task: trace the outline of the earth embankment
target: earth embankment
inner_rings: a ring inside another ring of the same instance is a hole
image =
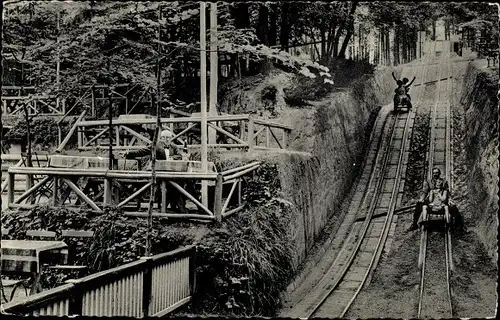
[[[462,211],[467,225],[474,229],[483,243],[489,255],[496,261],[497,249],[497,230],[498,222],[497,218],[498,206],[498,158],[499,154],[498,145],[498,70],[486,69],[480,61],[469,63],[464,78],[460,103],[463,105],[463,123],[464,127],[462,141],[462,148],[465,152],[464,156],[467,174],[465,178],[467,205]]]

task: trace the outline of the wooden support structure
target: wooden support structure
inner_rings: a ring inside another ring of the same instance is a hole
[[[18,204],[24,200],[25,199],[29,197],[32,199],[34,198],[32,197],[30,197],[34,191],[35,191],[48,181],[49,181],[50,177],[48,176],[44,178],[39,182],[30,188],[26,191],[13,202],[17,204]]]
[[[254,125],[254,121],[253,117],[250,117],[248,124],[248,138],[247,143],[250,150],[252,150],[254,146],[254,129],[255,131]]]
[[[84,118],[86,113],[87,113],[87,110],[84,110],[79,117],[73,126],[68,133],[63,141],[58,147],[56,150],[56,152],[61,152],[69,141],[71,137],[74,133],[76,130],[78,126],[78,123]]]
[[[148,182],[142,187],[131,195],[126,199],[118,204],[117,207],[122,207],[126,204],[132,200],[137,197],[145,191],[151,186],[151,182]]]
[[[144,179],[151,178],[151,171],[121,170],[108,170],[106,166],[88,168],[84,165],[88,162],[70,157],[66,159],[64,155],[60,160],[52,159],[53,165],[65,165],[69,167],[9,167],[8,192],[9,208],[28,209],[34,207],[30,203],[22,204],[23,201],[38,190],[42,190],[47,183],[52,183],[55,189],[52,194],[47,196],[49,201],[55,206],[76,206],[80,200],[98,212],[102,212],[105,206],[111,204],[112,200],[121,208],[125,210],[135,209],[135,202],[131,209],[127,204],[135,199],[142,203],[140,195],[151,187],[151,183]],[[158,170],[157,176],[161,189],[161,202],[158,210],[159,214],[169,215],[173,214],[167,207],[169,202],[167,197],[184,197],[198,207],[205,215],[190,213],[175,214],[175,218],[184,219],[182,218],[200,219],[220,221],[225,217],[242,209],[244,205],[241,200],[242,177],[259,168],[260,162],[256,161],[237,168],[230,169],[220,173],[186,172],[166,171]],[[205,206],[195,193],[190,189],[182,187],[180,182],[187,179],[192,181],[188,183],[194,186],[192,180],[206,181],[215,187],[210,195],[213,199],[213,207]],[[31,176],[42,176],[41,181],[16,198],[14,193],[15,189],[14,183],[16,174]],[[117,194],[121,198],[113,199],[108,186],[113,183],[123,184],[122,188],[113,188],[117,191],[123,190],[126,183],[141,183],[140,187],[131,194]],[[104,191],[98,186],[92,187],[88,184],[83,188],[78,187],[78,180],[84,176],[84,183],[88,179],[97,183],[104,183]],[[72,191],[78,196],[77,203],[65,203]],[[229,194],[224,189],[224,184],[231,184]],[[169,190],[166,185],[172,186],[175,194],[168,194]],[[71,168],[76,163],[83,164],[83,168]],[[69,186],[62,193],[61,182]],[[102,202],[94,199],[100,199],[100,193],[104,196]],[[88,192],[92,192],[93,196],[89,197]],[[99,164],[105,165],[105,161]],[[141,210],[140,204],[137,209]]]
[[[168,183],[170,184],[182,194],[188,198],[190,200],[197,206],[204,211],[209,215],[213,216],[214,215],[205,205],[201,203],[195,198],[181,187],[175,182],[169,180]]]
[[[207,170],[207,102],[206,77],[207,79],[206,60],[206,2],[200,2],[200,65],[201,105],[201,109],[200,113],[201,117],[201,155],[202,169],[205,173]],[[202,181],[202,188],[201,192],[202,196],[202,203],[205,208],[208,204],[208,187],[207,183]]]
[[[214,211],[215,219],[217,222],[221,222],[222,218],[222,211],[223,213],[222,202],[223,182],[223,176],[219,173],[217,176],[215,188]]]
[[[93,209],[99,212],[102,212],[102,210],[89,198],[70,180],[68,178],[64,178],[64,176],[62,179],[73,191]]]

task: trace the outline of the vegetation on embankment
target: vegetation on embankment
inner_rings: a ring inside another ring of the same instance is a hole
[[[364,75],[374,71],[368,67],[344,68],[356,71],[350,74],[351,81],[342,88],[340,83],[332,87],[319,90],[313,80],[305,83],[302,78],[273,69],[267,76],[250,77],[242,81],[242,85],[225,88],[221,101],[222,108],[227,111],[237,110],[238,113],[253,113],[257,116],[277,117],[279,121],[295,128],[289,138],[288,149],[312,153],[310,157],[299,157],[291,152],[278,155],[281,189],[284,199],[291,203],[291,220],[287,226],[291,239],[290,245],[293,249],[293,266],[295,271],[305,259],[308,252],[322,235],[325,225],[333,219],[333,233],[338,229],[344,213],[340,209],[343,200],[355,180],[364,156],[364,152],[370,132],[367,128],[370,114],[377,111],[379,106],[389,103],[393,87],[392,70],[386,69],[377,70],[371,75]],[[289,106],[290,95],[295,103],[302,101],[302,105]],[[274,93],[269,100],[269,92]],[[321,92],[316,95],[309,92]]]
[[[465,74],[460,102],[463,107],[463,127],[460,149],[465,151],[464,156],[465,167],[462,171],[465,193],[462,198],[466,200],[458,203],[460,209],[464,216],[466,224],[478,233],[479,237],[484,244],[489,255],[496,261],[497,247],[497,229],[498,223],[497,219],[498,205],[498,137],[498,70],[481,68],[478,62],[471,62],[468,67]]]

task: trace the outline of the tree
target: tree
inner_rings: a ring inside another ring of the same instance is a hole
[[[144,90],[156,91],[155,62],[157,57],[161,56],[162,84],[161,103],[175,104],[179,97],[196,101],[198,97],[192,94],[192,87],[199,85],[197,78],[199,56],[197,35],[199,28],[197,21],[198,11],[198,2],[65,2],[61,7],[61,35],[56,40],[56,4],[48,2],[20,2],[11,5],[5,22],[6,51],[8,59],[12,56],[33,67],[31,78],[37,80],[39,91],[51,93],[56,91],[54,55],[59,51],[61,59],[61,94],[71,93],[82,84],[101,83],[108,80],[112,83],[132,83]],[[238,3],[221,6],[219,23],[220,55],[236,56],[236,61],[247,55],[254,64],[262,63],[265,59],[290,67],[296,72],[323,77],[328,70],[313,62],[295,58],[285,52],[267,47],[270,34],[281,32],[278,28],[279,6],[260,5]],[[164,15],[159,22],[155,14],[161,5]],[[159,41],[155,35],[159,24],[164,31]],[[260,29],[250,27],[259,20],[264,23]],[[157,52],[158,42],[162,47],[162,53]],[[276,28],[269,26],[271,20],[275,22]],[[190,85],[186,85],[186,81],[191,81]]]

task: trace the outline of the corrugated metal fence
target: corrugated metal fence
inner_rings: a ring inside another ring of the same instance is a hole
[[[55,288],[29,297],[26,300],[2,304],[2,313],[39,316],[40,315],[65,316],[77,315],[90,316],[126,316],[140,318],[148,316],[163,316],[189,302],[193,294],[195,282],[195,268],[194,263],[196,251],[196,246],[188,246],[173,251],[145,258],[108,270],[74,280],[69,280],[67,284]]]

